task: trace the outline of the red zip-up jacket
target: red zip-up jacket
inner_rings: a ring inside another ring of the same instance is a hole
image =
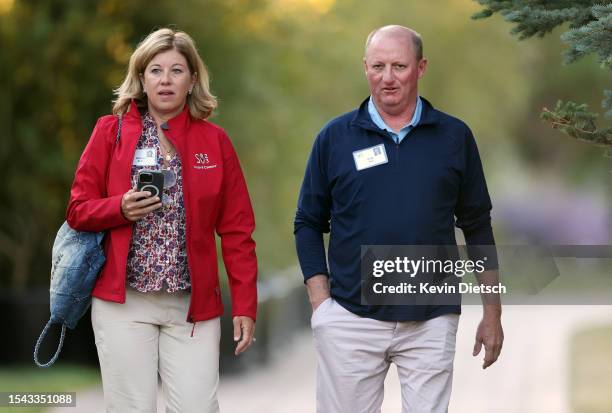
[[[228,276],[232,302],[232,315],[256,318],[257,296],[257,262],[252,234],[255,228],[253,212],[246,185],[236,153],[226,133],[219,127],[207,121],[192,119],[186,106],[183,112],[163,125],[165,135],[172,143],[181,159],[186,220],[186,246],[191,285],[191,301],[186,321],[195,322],[220,316],[223,312],[219,283],[215,237],[215,231],[221,237],[222,255]],[[133,224],[124,218],[121,211],[121,198],[131,187],[131,170],[136,146],[142,131],[141,115],[133,101],[123,120],[120,141],[115,145],[119,118],[111,115],[100,117],[78,164],[67,210],[67,220],[70,226],[79,231],[106,232],[104,243],[106,262],[96,282],[92,296],[105,300],[124,303],[126,295],[126,271],[127,257],[132,235]]]

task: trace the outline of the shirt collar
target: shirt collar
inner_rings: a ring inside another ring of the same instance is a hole
[[[164,130],[165,133],[169,133],[168,132],[174,136],[182,135],[189,127],[191,119],[188,103],[187,105],[186,103],[181,113],[159,126]],[[137,103],[133,98],[129,110],[125,115],[126,119],[131,119],[139,122],[140,123],[142,119],[142,115],[138,108]]]
[[[370,97],[367,104],[368,112],[372,120],[380,129],[395,133],[384,121],[380,115],[377,109],[371,96]],[[421,96],[417,96],[415,110],[412,118],[409,123],[405,125],[402,129],[411,128],[417,126],[421,118],[422,110],[422,101],[420,97]]]

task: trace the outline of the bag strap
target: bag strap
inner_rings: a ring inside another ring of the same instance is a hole
[[[117,145],[119,141],[121,135],[122,123],[122,115],[118,115],[118,126],[116,138],[115,143],[115,145]]]
[[[108,155],[108,164],[106,172],[106,181],[108,181],[108,176],[110,168],[111,163],[113,158],[113,155],[116,149],[121,136],[122,126],[122,122],[123,120],[122,115],[118,115],[118,126],[116,135],[115,144]]]
[[[53,324],[50,319],[45,326],[38,339],[35,346],[33,356],[35,364],[39,367],[45,368],[50,366],[55,363],[62,349],[65,336],[66,329],[66,325],[62,324],[62,328],[59,343],[57,349],[55,353],[49,361],[43,364],[39,361],[38,356],[39,350],[43,340],[47,334],[51,325]]]

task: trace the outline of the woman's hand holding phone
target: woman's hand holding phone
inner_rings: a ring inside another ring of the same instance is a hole
[[[124,194],[121,201],[121,210],[124,217],[129,221],[133,222],[137,221],[153,211],[162,207],[161,199],[157,196],[153,197],[149,191],[137,191],[133,188]]]

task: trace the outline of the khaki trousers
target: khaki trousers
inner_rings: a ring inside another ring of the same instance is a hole
[[[186,321],[190,297],[190,292],[167,293],[163,292],[142,293],[127,287],[126,303],[122,304],[92,298],[92,322],[102,375],[106,412],[156,412],[158,376],[160,376],[166,403],[166,412],[202,412],[211,413],[219,411],[217,398],[219,358],[220,324],[219,318],[198,322],[194,325]]]
[[[402,413],[418,413],[447,412],[451,392],[455,342],[459,318],[458,314],[447,314],[427,321],[392,322],[375,320],[358,316],[345,309],[330,297],[316,308],[311,320],[317,356],[317,413],[369,413],[380,412],[384,394],[384,380],[391,362],[396,364],[402,391]]]

